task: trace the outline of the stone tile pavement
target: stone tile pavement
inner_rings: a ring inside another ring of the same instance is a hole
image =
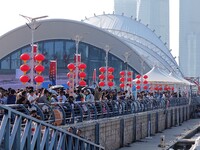
[[[126,146],[126,147],[118,149],[121,150],[163,150],[167,149],[168,146],[173,144],[174,143],[189,131],[196,127],[196,126],[200,125],[200,119],[192,119],[182,123],[181,126],[172,127],[172,128],[164,130],[162,133],[157,133],[155,136],[149,137],[142,139],[141,140]],[[159,145],[161,142],[161,136],[163,136],[164,134],[165,139],[165,143],[166,147],[164,148],[159,147]]]

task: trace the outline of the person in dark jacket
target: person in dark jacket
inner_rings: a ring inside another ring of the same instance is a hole
[[[15,90],[13,89],[11,89],[7,99],[7,104],[15,104],[16,100]]]

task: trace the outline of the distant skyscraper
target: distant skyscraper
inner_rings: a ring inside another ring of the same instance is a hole
[[[179,64],[183,72],[186,77],[199,77],[200,75],[200,7],[199,9],[200,4],[200,0],[180,0],[180,23],[179,42]]]
[[[116,14],[120,14],[124,13],[125,16],[133,16],[133,18],[137,18],[139,21],[141,18],[141,22],[144,24],[148,24],[149,28],[153,29],[151,30],[155,29],[155,33],[159,36],[161,36],[161,40],[165,43],[166,41],[168,48],[169,46],[169,0],[114,0],[114,6],[115,12]]]

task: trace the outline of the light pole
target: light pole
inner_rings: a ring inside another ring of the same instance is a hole
[[[75,71],[75,84],[77,88],[78,84],[78,53],[79,43],[81,39],[82,38],[78,35],[76,35],[75,40],[76,45],[76,49],[75,60],[76,60],[75,65],[76,66]]]
[[[47,17],[49,16],[42,16],[33,18],[31,17],[25,16],[20,14],[20,16],[21,16],[27,20],[29,22],[25,24],[29,27],[29,28],[31,31],[31,54],[30,67],[31,65],[30,75],[31,83],[30,81],[31,86],[33,86],[33,82],[34,70],[34,60],[33,56],[34,58],[34,53],[38,53],[36,52],[34,52],[34,31],[37,30],[40,25],[40,23],[38,26],[37,21],[37,20],[42,19]]]
[[[108,54],[110,50],[110,49],[109,45],[106,45],[105,48],[106,53],[105,62],[106,68],[105,66],[106,70],[105,75],[106,76],[105,80],[105,84],[107,88],[108,86]]]
[[[125,69],[125,89],[127,89],[127,81],[128,75],[127,77],[128,67],[128,57],[130,56],[129,53],[131,52],[125,52],[123,56],[125,57],[125,66],[126,64]]]

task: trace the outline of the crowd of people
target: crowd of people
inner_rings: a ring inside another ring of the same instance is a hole
[[[78,102],[90,102],[106,100],[120,100],[135,99],[135,96],[133,96],[132,92],[125,90],[126,91],[120,90],[112,89],[105,90],[100,87],[97,87],[93,89],[88,87],[84,88],[77,87],[74,91],[74,95],[69,95],[69,89],[59,88],[55,89],[51,89],[51,85],[50,84],[48,89],[43,88],[35,89],[32,87],[27,87],[23,89],[19,89],[15,90],[11,88],[7,89],[0,88],[0,102],[4,104],[25,104],[29,105],[37,103],[45,103],[49,104],[55,102],[63,102],[63,103],[67,102],[71,103]],[[175,97],[179,97],[183,96],[181,94],[177,95],[177,93],[172,91],[168,91],[152,92],[140,91],[142,92],[137,92],[137,96],[136,100],[151,99],[162,99]]]

